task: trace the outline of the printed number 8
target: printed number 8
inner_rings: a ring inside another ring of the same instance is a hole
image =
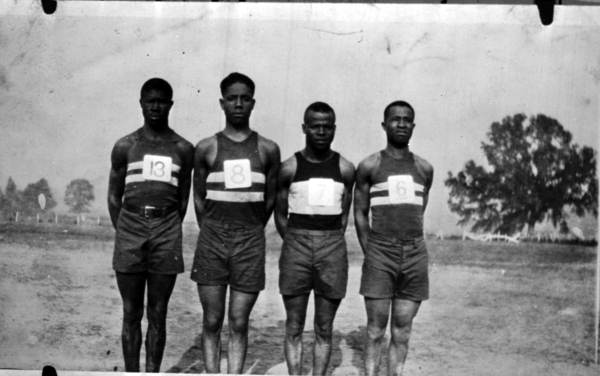
[[[163,162],[159,161],[152,161],[151,164],[150,168],[151,170],[151,174],[157,177],[163,177],[165,174],[165,165]]]
[[[236,164],[232,166],[230,178],[235,184],[240,184],[245,182],[246,178],[244,174],[244,170],[243,166],[239,164]]]

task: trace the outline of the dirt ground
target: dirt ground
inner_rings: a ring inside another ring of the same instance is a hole
[[[409,353],[405,369],[407,375],[599,375],[600,367],[594,364],[594,286],[595,248],[563,245],[481,245],[471,241],[428,241],[431,257],[431,299],[423,304],[415,320]],[[41,369],[46,363],[63,370],[123,371],[120,343],[121,302],[111,267],[112,241],[106,234],[87,236],[71,232],[39,233],[0,232],[0,369]],[[203,371],[202,355],[199,347],[202,313],[195,286],[189,278],[195,233],[188,229],[185,241],[186,272],[178,278],[169,309],[167,345],[162,367],[163,372],[198,373]],[[254,374],[285,373],[282,343],[285,317],[282,303],[277,290],[277,259],[280,242],[271,228],[268,232],[267,288],[260,296],[252,315],[246,370]],[[362,298],[358,295],[361,256],[355,238],[350,234],[349,241],[351,266],[347,298],[342,302],[335,323],[334,346],[330,370],[333,375],[360,375],[366,319]],[[310,307],[305,336],[305,373],[310,372],[312,332]]]

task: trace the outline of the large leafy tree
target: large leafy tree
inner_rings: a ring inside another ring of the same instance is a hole
[[[527,118],[523,113],[505,117],[501,122],[494,122],[487,134],[487,141],[481,144],[487,163],[484,167],[470,159],[456,175],[449,172],[445,184],[450,190],[448,203],[451,210],[460,216],[459,224],[472,226],[473,230],[509,233],[520,231],[527,226],[530,231],[536,223],[548,220],[555,226],[564,220],[570,211],[580,216],[590,212],[597,217],[597,202],[596,153],[592,148],[572,143],[572,135],[556,120],[541,114]]]
[[[57,204],[53,197],[52,192],[46,179],[42,178],[36,182],[28,184],[22,193],[23,201],[22,209],[29,213],[36,213],[42,211],[48,211],[55,207]],[[44,194],[45,204],[44,208],[40,208],[39,198],[40,194]]]
[[[69,206],[71,212],[80,213],[88,212],[90,204],[95,199],[93,186],[87,179],[73,179],[68,185],[65,192],[65,196],[64,200],[66,205]]]

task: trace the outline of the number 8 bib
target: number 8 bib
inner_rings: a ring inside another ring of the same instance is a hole
[[[393,204],[414,203],[415,199],[415,188],[413,178],[411,175],[397,175],[393,176],[388,176],[388,184],[389,198],[391,203]]]
[[[249,159],[240,159],[236,160],[225,160],[223,163],[224,170],[224,174],[225,188],[229,189],[234,188],[246,188],[250,187],[252,183],[251,174],[251,167]]]
[[[167,156],[163,156],[147,154],[144,156],[142,170],[142,175],[145,180],[152,180],[156,181],[169,182],[171,181],[172,163],[172,158]]]

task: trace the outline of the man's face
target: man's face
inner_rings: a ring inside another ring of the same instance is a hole
[[[143,92],[140,102],[144,119],[146,123],[150,125],[163,123],[167,122],[169,113],[173,103],[171,99],[163,90],[151,89],[150,90]]]
[[[223,96],[219,101],[228,122],[232,124],[238,124],[248,122],[255,103],[252,92],[248,86],[242,83],[234,83],[225,89]]]
[[[413,121],[414,115],[410,108],[402,106],[392,106],[389,110],[387,115],[382,124],[382,126],[386,133],[388,141],[395,145],[407,145],[412,135],[415,125]]]
[[[307,117],[307,121],[302,126],[303,131],[306,136],[306,144],[316,150],[325,150],[329,149],[334,138],[336,126],[330,113],[314,112],[310,111]]]

